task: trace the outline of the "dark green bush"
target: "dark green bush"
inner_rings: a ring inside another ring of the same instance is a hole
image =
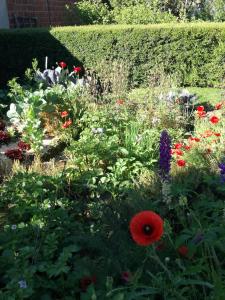
[[[159,65],[163,65],[165,72],[169,74],[174,73],[178,75],[182,84],[186,85],[207,86],[221,86],[225,73],[224,67],[225,59],[225,50],[224,46],[225,38],[225,24],[211,23],[187,23],[182,24],[144,25],[115,25],[72,27],[54,28],[50,30],[46,29],[2,30],[0,32],[0,55],[1,59],[0,78],[1,84],[5,83],[14,76],[21,76],[24,72],[26,68],[30,66],[32,58],[37,58],[42,69],[44,66],[44,60],[45,56],[49,56],[51,65],[58,61],[63,60],[70,64],[82,65],[95,69],[98,64],[104,60],[123,60],[131,65],[130,72],[130,78],[133,85],[143,84],[148,82],[148,74]]]

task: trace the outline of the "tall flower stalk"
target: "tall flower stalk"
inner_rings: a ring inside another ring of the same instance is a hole
[[[171,139],[167,131],[165,130],[163,130],[161,134],[160,141],[160,157],[159,161],[160,173],[159,173],[161,178],[163,182],[168,180],[171,166],[171,155],[172,157],[171,150]]]

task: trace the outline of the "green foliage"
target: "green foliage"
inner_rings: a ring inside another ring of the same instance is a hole
[[[103,24],[112,23],[111,13],[108,8],[106,4],[102,3],[102,1],[100,0],[84,0],[86,1],[79,2],[74,4],[67,7],[67,13],[70,24],[82,25],[93,24]]]
[[[143,4],[139,4],[139,5],[130,6],[116,9],[115,8],[113,12],[114,14],[116,23],[121,24],[136,24],[165,23],[176,22],[176,17],[171,14],[166,12],[156,11],[152,9],[150,7]]]
[[[103,26],[77,27],[54,28],[49,31],[45,29],[32,29],[8,31],[0,31],[0,38],[2,42],[0,45],[0,55],[5,58],[2,62],[2,66],[0,70],[0,77],[3,83],[15,76],[22,75],[34,57],[38,59],[39,63],[43,62],[46,55],[49,55],[51,60],[50,64],[55,61],[64,60],[70,65],[81,65],[80,61],[86,67],[94,69],[103,61],[111,60],[128,61],[130,66],[129,74],[131,85],[147,84],[152,69],[156,69],[159,64],[164,66],[164,69],[167,74],[178,74],[181,84],[196,86],[217,86],[222,85],[221,81],[224,76],[224,70],[225,52],[224,47],[225,35],[224,24],[204,23],[197,24],[162,25],[130,26],[132,25]],[[16,63],[12,59],[19,50],[21,54]],[[4,46],[7,45],[7,52]]]

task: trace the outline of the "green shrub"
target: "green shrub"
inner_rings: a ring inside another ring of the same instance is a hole
[[[14,76],[21,76],[30,65],[33,58],[37,58],[43,70],[45,56],[49,56],[50,66],[57,61],[64,60],[70,65],[82,65],[94,69],[103,61],[122,60],[132,66],[129,71],[130,81],[135,86],[148,82],[148,77],[152,70],[159,65],[163,65],[164,69],[167,74],[178,74],[181,84],[197,86],[220,86],[225,74],[223,66],[225,61],[225,51],[224,47],[225,37],[225,24],[211,23],[182,23],[184,24],[134,25],[113,25],[73,27],[54,28],[50,30],[45,29],[3,30],[0,31],[0,55],[1,59],[0,78],[1,83],[5,83]]]
[[[106,4],[102,3],[101,0],[84,0],[86,1],[79,2],[74,4],[67,7],[68,16],[70,24],[84,25],[91,24],[105,24],[110,23],[111,19],[110,14],[110,12]]]
[[[153,10],[149,7],[144,4],[138,4],[140,5],[135,5],[127,7],[119,8],[114,10],[114,16],[116,23],[121,24],[141,24],[160,23],[167,23],[171,22],[176,21],[176,17],[169,13],[165,12],[155,11]]]

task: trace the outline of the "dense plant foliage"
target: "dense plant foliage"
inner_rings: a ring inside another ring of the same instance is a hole
[[[35,75],[31,71],[29,80],[24,87],[15,80],[11,80],[9,97],[13,103],[8,114],[12,123],[1,121],[1,132],[11,134],[11,129],[18,131],[23,140],[19,142],[17,152],[4,154],[15,162],[9,176],[6,175],[0,187],[0,299],[79,299],[83,300],[98,299],[124,300],[133,299],[222,299],[225,291],[224,254],[225,231],[224,204],[225,189],[224,180],[225,167],[224,154],[224,124],[225,100],[199,104],[195,98],[186,91],[178,92],[158,84],[143,100],[136,95],[135,101],[128,97],[118,98],[118,90],[113,89],[100,99],[94,97],[87,85],[78,89],[63,82],[50,86],[34,82]],[[67,142],[62,160],[44,163],[36,156],[34,162],[29,164],[21,159],[29,151],[36,151],[40,139],[35,130],[54,135]],[[61,61],[60,66],[66,69],[66,63]],[[33,136],[29,126],[34,127]]]
[[[35,56],[41,64],[39,67],[43,70],[45,57],[51,48],[51,56],[49,62],[49,66],[54,65],[58,58],[63,56],[70,65],[83,66],[98,71],[100,65],[105,61],[105,66],[111,65],[106,62],[110,62],[117,60],[128,64],[129,81],[132,85],[147,84],[149,80],[150,73],[161,65],[167,74],[177,74],[181,84],[196,86],[221,86],[224,75],[224,68],[225,46],[224,48],[225,35],[224,24],[215,24],[202,23],[196,24],[132,26],[100,26],[55,28],[49,31],[45,29],[29,30],[0,31],[0,55],[5,58],[1,63],[0,76],[1,83],[5,83],[14,76],[21,76],[27,67],[30,67],[30,62]],[[19,50],[21,54],[16,64],[12,57],[16,57]],[[41,45],[41,47],[35,49],[35,45]]]
[[[211,1],[205,0],[189,0],[185,1],[179,0],[174,1],[168,0],[167,1],[157,0],[152,1],[146,0],[125,1],[109,0],[108,1],[102,0],[85,0],[76,2],[74,5],[69,5],[67,6],[70,22],[72,24],[104,24],[108,23],[131,24],[137,24],[160,23],[169,22],[177,20],[187,21],[194,20],[220,21],[225,21],[225,0],[215,0]]]

